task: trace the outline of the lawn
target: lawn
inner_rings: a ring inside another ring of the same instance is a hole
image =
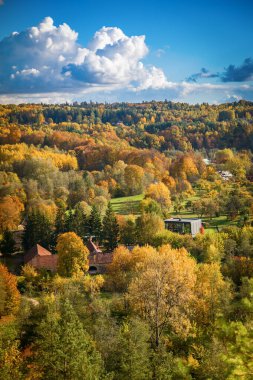
[[[140,194],[138,195],[130,196],[117,198],[113,198],[111,201],[112,207],[115,213],[119,214],[124,215],[132,214],[137,215],[140,213],[139,205],[140,201],[144,199],[144,194]]]
[[[111,202],[114,212],[121,215],[129,215],[127,214],[140,215],[140,201],[144,199],[144,194],[137,195],[117,198],[112,198]],[[226,215],[221,215],[212,219],[205,217],[201,218],[203,222],[206,231],[214,232],[215,231],[221,231],[224,227],[232,225],[238,225],[239,217],[234,220],[235,221],[228,220]],[[198,190],[195,195],[190,197],[186,199],[182,202],[183,208],[181,211],[177,212],[172,208],[170,214],[171,217],[190,218],[197,218],[198,215],[189,210],[184,209],[188,201],[194,201],[198,199],[204,195],[203,192]]]

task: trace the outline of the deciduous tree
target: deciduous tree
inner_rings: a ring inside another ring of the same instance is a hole
[[[89,252],[83,243],[82,239],[73,232],[68,232],[58,236],[56,250],[58,254],[58,273],[62,276],[66,277],[70,277],[74,275],[78,275],[80,273],[86,272],[88,269],[88,256]]]

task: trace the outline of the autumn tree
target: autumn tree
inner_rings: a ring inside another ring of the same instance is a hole
[[[156,214],[152,213],[142,213],[136,220],[136,228],[137,242],[141,244],[150,244],[153,238],[157,233],[161,232],[164,228],[164,223],[160,216]]]
[[[58,254],[58,272],[61,276],[68,277],[84,272],[88,271],[88,254],[89,254],[88,250],[83,243],[81,238],[73,232],[68,232],[58,236],[56,250]]]
[[[15,196],[10,196],[8,195],[0,199],[0,231],[1,233],[6,230],[12,230],[17,228],[21,220],[21,214],[23,210],[24,212],[24,207],[23,203],[19,200],[19,198]]]
[[[18,336],[18,332],[17,327],[15,322],[10,320],[1,322],[0,335],[0,380],[13,380],[11,379],[20,380],[24,380],[23,371],[24,364],[23,362],[21,352],[19,346]]]
[[[137,165],[128,165],[125,169],[124,179],[126,184],[127,192],[127,193],[131,195],[138,194],[142,193],[144,184],[144,172],[143,168]]]
[[[129,287],[129,297],[132,308],[149,323],[152,333],[152,341],[155,347],[159,347],[161,335],[165,329],[182,336],[187,336],[191,327],[190,316],[191,313],[190,304],[194,296],[194,288],[196,280],[196,264],[193,258],[191,258],[185,249],[174,250],[168,245],[162,247],[152,255],[148,255],[146,260],[139,263],[138,267],[138,277],[134,278]]]
[[[153,184],[151,184],[147,189],[145,195],[146,198],[150,198],[156,201],[161,207],[163,211],[168,211],[171,205],[170,191],[169,190],[165,184],[161,182]]]
[[[132,258],[131,254],[127,248],[123,246],[119,246],[114,252],[113,259],[112,263],[108,267],[108,276],[107,280],[109,285],[111,289],[119,291],[119,292],[126,291],[131,278],[132,278],[132,272],[134,264]]]
[[[9,272],[7,268],[2,264],[0,264],[0,318],[4,316],[7,316],[16,314],[18,310],[20,302],[20,294],[18,290],[17,289],[17,280],[16,276],[10,273]]]
[[[203,327],[213,325],[219,313],[226,311],[226,307],[228,310],[229,302],[231,299],[231,295],[229,283],[225,281],[223,277],[218,263],[213,263],[209,264],[199,264],[197,271],[197,279],[195,287],[195,292],[196,298],[194,301],[194,307],[196,315],[196,319],[199,324],[203,329]]]

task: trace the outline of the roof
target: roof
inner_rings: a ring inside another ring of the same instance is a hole
[[[86,246],[91,254],[100,253],[102,252],[98,246],[90,239],[86,242]]]
[[[36,244],[26,252],[24,256],[24,260],[25,264],[27,263],[35,257],[37,256],[41,257],[48,256],[52,256],[52,253],[43,247],[38,244]]]
[[[193,223],[197,221],[200,221],[201,223],[201,219],[199,218],[172,218],[168,219],[165,219],[164,222],[180,222],[178,223],[182,222],[182,223],[184,222]]]

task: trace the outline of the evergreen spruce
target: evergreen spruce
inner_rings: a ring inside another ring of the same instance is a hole
[[[15,252],[15,247],[16,243],[13,237],[13,233],[11,231],[7,230],[3,233],[3,238],[0,245],[0,249],[1,253],[6,255],[11,254]]]
[[[59,311],[54,304],[50,306],[46,318],[43,320],[38,329],[37,351],[36,360],[44,380],[96,380],[101,378],[102,370],[102,361],[100,355],[96,350],[93,342],[88,334],[84,330],[80,321],[68,299],[61,302]]]
[[[110,203],[109,203],[103,222],[102,238],[103,244],[106,249],[110,251],[112,251],[118,246],[119,236],[119,225],[118,225],[116,217],[112,209],[112,207]]]
[[[98,210],[96,206],[93,206],[92,209],[89,219],[88,226],[89,224],[89,234],[90,236],[94,236],[96,240],[100,242],[101,240],[102,231],[102,227],[101,218]]]
[[[23,238],[23,245],[25,250],[28,250],[36,244],[41,244],[44,248],[51,249],[53,242],[53,226],[51,221],[43,214],[38,211],[33,211],[28,215],[27,222]]]

